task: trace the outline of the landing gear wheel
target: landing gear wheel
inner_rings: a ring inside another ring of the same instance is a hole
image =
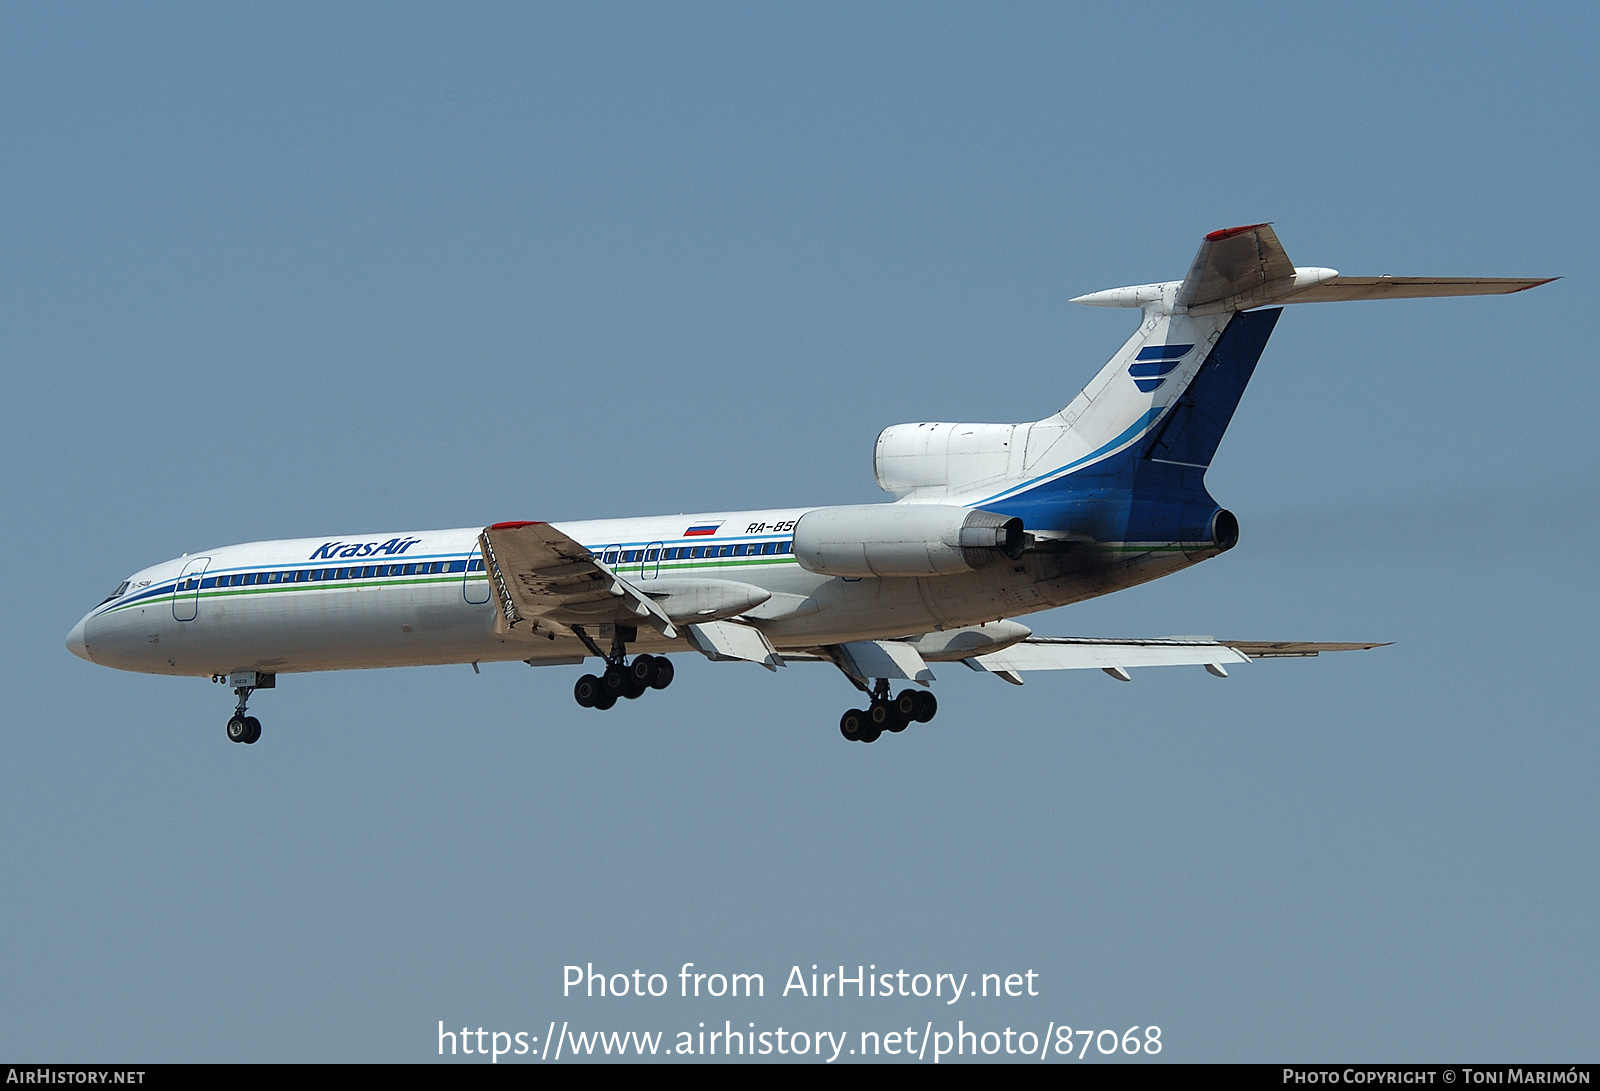
[[[893,699],[881,698],[873,701],[868,711],[868,722],[871,728],[880,733],[885,730],[892,731],[903,730],[905,723],[899,715]]]
[[[652,688],[663,690],[670,685],[674,677],[675,671],[671,661],[667,657],[657,656],[655,660],[655,674],[650,684]]]
[[[925,690],[914,692],[916,708],[913,717],[917,722],[926,723],[933,719],[937,711],[937,701],[934,694]]]
[[[887,726],[887,730],[896,732],[903,731],[916,717],[918,692],[909,689],[901,692],[893,701],[893,708],[895,716],[895,722]]]
[[[872,743],[877,741],[882,733],[882,729],[870,727],[860,736],[860,741],[864,743]]]
[[[592,707],[603,711],[612,708],[617,702],[617,696],[608,692],[603,692],[596,700]]]
[[[635,657],[631,664],[627,668],[630,679],[641,693],[652,685],[656,676],[657,669],[657,661],[655,657],[646,654],[642,654]]]
[[[581,707],[589,708],[596,707],[597,702],[604,692],[599,678],[591,674],[584,674],[574,685],[574,698]]]
[[[630,672],[628,676],[621,696],[630,700],[636,699],[644,694],[649,688],[648,683],[641,682]]]
[[[841,718],[839,728],[842,736],[846,739],[852,741],[860,741],[867,730],[866,712],[859,709],[850,709],[845,712]]]
[[[607,666],[601,677],[602,686],[605,692],[614,699],[622,695],[627,690],[628,674],[627,669],[620,664],[613,663]]]
[[[259,720],[252,716],[248,716],[244,719],[249,730],[249,734],[240,741],[246,744],[253,744],[260,739],[262,729]]]
[[[250,730],[247,718],[236,714],[227,723],[227,735],[230,741],[237,743],[246,742],[250,736]]]

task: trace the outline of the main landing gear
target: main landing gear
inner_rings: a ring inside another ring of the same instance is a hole
[[[275,688],[275,674],[253,672],[234,672],[228,675],[214,675],[212,681],[229,683],[237,696],[236,708],[226,727],[227,738],[234,743],[254,744],[260,738],[262,729],[259,720],[247,712],[248,698],[258,688]]]
[[[913,722],[926,723],[933,719],[937,711],[937,700],[930,691],[906,689],[891,698],[887,679],[879,679],[873,693],[873,700],[867,709],[850,709],[843,714],[839,724],[841,735],[848,740],[870,743],[876,741],[884,731],[899,733]]]
[[[626,641],[636,637],[636,628],[621,626],[616,627],[610,654],[604,654],[579,626],[573,626],[574,631],[592,652],[606,660],[606,667],[600,675],[584,674],[574,685],[574,698],[584,708],[610,709],[620,699],[636,699],[650,689],[665,689],[671,684],[676,670],[667,657],[644,654],[636,655],[630,662],[626,657]]]

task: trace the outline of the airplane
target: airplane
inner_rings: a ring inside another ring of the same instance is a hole
[[[1223,678],[1235,663],[1378,647],[1376,643],[1280,642],[1183,637],[1138,640],[1040,637],[1014,618],[1141,584],[1221,554],[1238,543],[1240,522],[1207,493],[1204,476],[1285,304],[1514,293],[1556,279],[1347,277],[1330,268],[1294,267],[1269,223],[1207,233],[1184,279],[1094,292],[1071,302],[1141,310],[1140,327],[1068,405],[1042,420],[1018,424],[913,423],[888,427],[876,438],[875,473],[892,502],[571,522],[512,520],[453,530],[370,533],[240,544],[185,555],[135,572],[71,629],[66,647],[88,662],[143,673],[208,677],[235,692],[227,738],[255,744],[262,726],[247,710],[251,694],[294,672],[518,660],[537,665],[601,664],[573,687],[578,705],[603,710],[672,683],[672,652],[778,669],[790,662],[831,662],[867,699],[839,720],[844,739],[869,743],[935,717],[932,665],[958,664],[1020,686],[1026,671],[1097,668],[1123,682],[1134,667],[1190,664]]]

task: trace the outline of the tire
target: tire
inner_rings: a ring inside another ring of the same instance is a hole
[[[646,654],[642,654],[635,657],[627,669],[630,679],[641,693],[653,684],[657,670],[655,657]]]
[[[892,725],[896,723],[898,718],[895,713],[893,701],[878,699],[873,701],[869,708],[867,717],[870,728],[875,729],[880,732],[884,730],[893,730]]]
[[[914,717],[917,722],[924,723],[930,722],[937,713],[937,700],[934,694],[926,690],[915,693],[917,707]]]
[[[622,695],[627,688],[628,672],[622,666],[609,664],[601,676],[602,687],[606,694],[614,698]]]
[[[865,711],[858,709],[849,709],[842,715],[839,726],[841,735],[846,739],[852,741],[860,741],[867,727]]]
[[[655,676],[651,682],[652,689],[665,690],[673,681],[675,670],[670,659],[659,656],[655,658],[656,668]]]
[[[649,687],[647,683],[641,682],[629,672],[621,697],[631,700],[636,699],[648,691]]]
[[[243,716],[235,715],[228,721],[226,731],[229,740],[236,743],[243,743],[249,736],[249,728],[247,719]]]
[[[887,731],[898,732],[903,731],[914,720],[917,707],[917,692],[908,689],[903,691],[893,699],[892,706],[894,721],[885,726]]]
[[[246,744],[253,744],[259,740],[262,729],[259,720],[252,716],[246,717],[246,723],[250,733],[241,741]]]
[[[597,701],[603,692],[601,680],[592,674],[583,674],[574,685],[574,698],[579,706],[587,708],[595,707]]]
[[[881,729],[869,727],[860,737],[860,741],[864,743],[872,743],[877,741],[882,733]]]
[[[608,692],[602,692],[592,707],[603,711],[612,708],[616,703],[618,698],[615,695]]]

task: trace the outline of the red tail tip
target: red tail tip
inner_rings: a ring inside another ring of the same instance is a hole
[[[1269,225],[1265,223],[1259,223],[1234,227],[1211,232],[1204,236],[1206,241],[1219,241]]]

